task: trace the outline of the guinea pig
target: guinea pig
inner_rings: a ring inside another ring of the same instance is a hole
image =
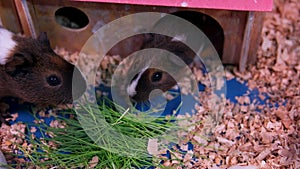
[[[173,15],[167,15],[158,20],[152,28],[156,32],[177,34],[175,37],[170,37],[159,34],[147,34],[143,43],[140,49],[153,48],[157,48],[167,50],[180,58],[187,66],[196,60],[197,64],[201,69],[205,67],[202,62],[195,52],[188,47],[185,43],[186,41],[193,42],[194,48],[197,52],[201,52],[201,55],[213,55],[217,54],[222,57],[223,49],[223,40],[224,36],[222,30],[205,15],[201,15],[191,11],[182,11],[171,14]],[[130,82],[127,88],[127,93],[132,100],[136,102],[142,102],[148,100],[152,90],[159,89],[164,92],[172,88],[177,83],[169,73],[158,69],[153,69],[142,69]],[[196,37],[195,31],[192,26],[183,24],[182,19],[192,24],[203,32],[208,38]],[[172,56],[169,61],[162,61],[165,62],[169,62],[176,67],[177,65],[176,61],[172,61]],[[208,40],[211,40],[211,45],[208,45]],[[182,68],[177,67],[181,69],[177,71],[179,74]],[[181,32],[181,35],[176,33]]]
[[[137,102],[142,102],[147,101],[152,90],[158,89],[164,92],[170,89],[177,84],[176,80],[168,73],[162,70],[154,68],[147,68],[144,69],[134,76],[127,88],[127,93],[132,101]],[[169,51],[180,58],[187,66],[193,62],[196,55],[188,46],[183,43],[185,36],[183,35],[179,35],[175,37],[170,37],[158,34],[147,34],[143,45],[141,49],[153,48],[157,48]],[[170,56],[169,59],[161,61],[166,62],[165,65],[170,65],[168,66],[173,67],[174,71],[181,71],[175,68],[182,69],[179,65],[176,60],[172,59]]]
[[[4,28],[0,27],[0,99],[7,96],[17,97],[26,102],[32,103],[38,106],[47,106],[68,103],[72,103],[72,80],[75,67],[56,54],[51,48],[46,33],[41,33],[37,39],[23,37],[16,35]],[[80,96],[85,90],[86,84],[83,77],[80,75],[78,82],[79,87],[75,87],[73,95],[76,98]]]

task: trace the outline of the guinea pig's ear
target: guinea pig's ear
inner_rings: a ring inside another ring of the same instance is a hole
[[[28,73],[28,72],[34,61],[33,62],[33,57],[29,54],[16,53],[10,58],[4,66],[4,68],[5,72],[12,76],[20,75],[20,74],[24,75],[24,74]]]
[[[37,39],[38,41],[46,46],[50,47],[50,42],[47,36],[47,33],[45,32],[41,32]]]

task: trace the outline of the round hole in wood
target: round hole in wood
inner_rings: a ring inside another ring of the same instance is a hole
[[[58,24],[64,27],[72,29],[80,29],[85,27],[89,24],[89,20],[87,16],[84,12],[77,8],[71,7],[63,7],[56,10],[55,15],[55,19]]]

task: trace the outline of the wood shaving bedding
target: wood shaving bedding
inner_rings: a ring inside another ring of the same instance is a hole
[[[247,81],[250,89],[258,88],[260,92],[259,96],[263,101],[265,97],[262,93],[267,93],[270,97],[270,104],[280,103],[278,107],[260,106],[251,101],[247,95],[237,98],[237,104],[234,104],[229,101],[226,102],[225,110],[219,125],[211,131],[211,137],[203,137],[202,134],[205,126],[201,123],[192,128],[189,133],[179,133],[187,139],[181,142],[179,146],[174,148],[170,159],[165,158],[163,165],[167,167],[176,168],[211,168],[215,169],[224,168],[235,169],[233,168],[252,169],[256,168],[267,169],[300,168],[300,37],[300,4],[298,0],[274,0],[274,12],[267,13],[262,32],[262,42],[257,55],[258,59],[256,64],[248,67],[246,73],[241,73],[235,70],[226,72],[227,79],[237,78],[241,81]],[[13,143],[17,142],[21,145],[30,149],[30,144],[25,141],[23,136],[18,134],[17,130],[25,131],[25,125],[21,123],[17,123],[10,126],[2,124],[0,131],[0,137],[1,151],[5,152],[8,161],[26,162],[24,160],[12,157],[7,153],[16,152],[16,148]],[[208,107],[204,105],[200,106],[196,106],[197,114],[194,118],[195,121],[201,121],[206,120]],[[78,57],[78,53],[69,53],[60,48],[55,51],[67,58],[72,62],[76,63]],[[105,60],[100,67],[110,70],[110,63],[116,63],[119,58],[113,58],[116,60]],[[202,73],[195,69],[193,70],[197,80],[203,82]],[[191,141],[194,145],[193,150],[188,150],[186,142]],[[91,168],[97,163],[98,157],[94,157],[90,162]],[[55,121],[51,123],[55,127],[63,127],[63,125]],[[205,94],[200,97],[201,104],[205,99]],[[35,132],[36,128],[31,128],[30,131]],[[109,74],[101,77],[109,78]],[[40,116],[44,113],[40,111]],[[12,120],[16,119],[16,114]]]

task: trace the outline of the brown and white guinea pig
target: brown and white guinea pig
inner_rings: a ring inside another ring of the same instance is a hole
[[[150,33],[145,34],[138,34],[121,41],[112,48],[108,53],[108,55],[118,55],[122,57],[120,58],[125,58],[131,54],[141,49],[156,48],[167,50],[182,59],[187,66],[192,63],[196,54],[183,42],[186,38],[185,35],[179,35],[174,37],[170,37],[158,34]],[[164,71],[158,69],[152,68],[141,69],[138,74],[136,74],[127,86],[126,91],[132,101],[137,102],[143,102],[149,99],[149,96],[152,90],[156,89],[160,89],[164,92],[175,86],[177,82],[171,75]],[[177,64],[175,59],[170,58],[169,60],[165,60],[162,62],[169,62],[168,65],[172,66]],[[144,64],[139,62],[138,60],[136,64]],[[149,59],[147,62],[151,62]]]
[[[154,68],[148,68],[142,70],[137,74],[133,78],[127,88],[127,93],[133,102],[143,102],[149,99],[150,94],[152,90],[158,89],[164,92],[174,87],[177,83],[175,79],[168,73],[162,70]],[[157,48],[169,51],[183,60],[187,66],[193,62],[196,55],[189,47],[182,42],[186,38],[185,35],[179,35],[175,37],[170,37],[162,35],[156,34],[147,34],[143,45],[141,49],[153,48]],[[170,56],[168,60],[160,60],[163,62],[169,62],[164,64],[174,68],[174,71],[181,71],[175,68],[183,69],[178,66],[175,59],[173,60]]]
[[[72,103],[72,76],[75,67],[56,54],[51,48],[46,33],[41,33],[37,39],[27,38],[16,35],[9,31],[1,27],[0,28],[0,99],[6,96],[10,96],[19,98],[26,102],[32,103],[39,106],[44,106],[61,104],[66,103]],[[79,79],[81,86],[77,89],[85,89],[85,82],[82,76]],[[76,92],[78,96],[82,94],[83,90]]]
[[[187,41],[191,42],[192,40],[195,49],[199,52],[207,51],[216,54],[213,49],[212,45],[208,45],[208,39],[213,42],[212,43],[219,55],[221,55],[223,47],[222,44],[222,38],[221,34],[214,25],[210,25],[205,17],[200,18],[185,12],[179,12],[174,14],[179,17],[174,19],[174,16],[168,15],[162,18],[156,23],[152,29],[156,32],[172,32],[177,35],[173,37],[166,36],[159,34],[146,34],[141,49],[152,48],[164,49],[172,53],[180,58],[186,65],[190,65],[195,60],[200,67],[205,68],[199,57],[197,57],[196,53],[192,50],[185,44]],[[150,95],[151,91],[155,89],[159,89],[164,92],[172,88],[177,83],[173,77],[168,73],[158,69],[150,68],[148,69],[142,69],[130,82],[127,88],[127,93],[132,100],[138,102],[142,102],[148,100]],[[195,38],[195,30],[193,27],[187,26],[180,21],[183,19],[194,24],[194,26],[201,30],[208,38],[204,38],[200,34],[196,34],[200,36]],[[177,65],[176,61],[172,61],[172,57],[169,61],[162,61],[165,62],[169,62],[176,67]],[[180,34],[176,34],[177,30],[179,30]],[[180,70],[177,71],[180,73]]]

